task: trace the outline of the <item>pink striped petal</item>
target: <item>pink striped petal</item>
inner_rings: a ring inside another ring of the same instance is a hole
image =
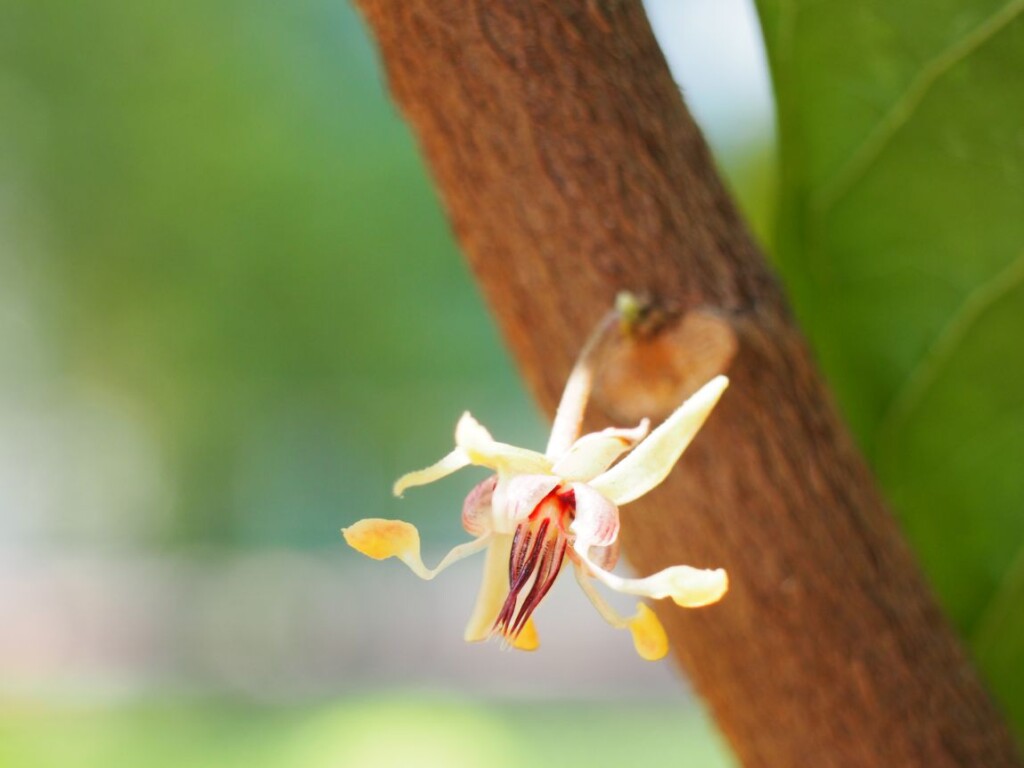
[[[494,529],[501,533],[510,533],[514,531],[519,522],[527,518],[537,507],[560,483],[560,479],[552,475],[517,475],[499,481],[494,494]]]
[[[582,543],[587,547],[607,547],[617,540],[619,529],[619,512],[617,506],[597,491],[583,483],[573,483],[572,487],[575,496],[576,508],[575,520],[570,527],[578,543]]]
[[[605,570],[612,571],[619,560],[620,548],[617,540],[610,545],[601,547],[597,546],[591,548],[590,553],[591,561],[596,565]]]
[[[464,502],[462,512],[462,523],[465,530],[472,535],[479,536],[490,531],[492,526],[493,510],[492,502],[495,488],[498,480],[497,475],[492,475],[474,487],[467,496]]]

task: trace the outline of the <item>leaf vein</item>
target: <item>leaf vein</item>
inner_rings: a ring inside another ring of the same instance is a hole
[[[982,661],[990,653],[1001,635],[1001,628],[1007,618],[1013,614],[1017,604],[1024,595],[1024,542],[1022,542],[1017,551],[999,585],[985,605],[970,635],[970,643],[977,657]]]
[[[894,444],[899,429],[903,426],[947,365],[974,325],[987,310],[1024,281],[1024,250],[996,274],[970,291],[948,321],[938,333],[929,347],[911,370],[883,413],[876,434],[876,455],[880,460],[886,447]]]
[[[834,206],[845,195],[877,160],[891,140],[910,119],[934,84],[953,67],[979,49],[1005,27],[1024,10],[1024,0],[1011,0],[990,15],[969,33],[957,40],[928,62],[920,69],[907,88],[872,128],[865,139],[833,177],[819,187],[810,200],[810,209],[819,218]]]

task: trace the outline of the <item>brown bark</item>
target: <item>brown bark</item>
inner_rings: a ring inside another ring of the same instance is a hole
[[[661,56],[638,0],[491,0],[358,0],[379,43],[392,91],[422,146],[463,249],[537,398],[550,414],[580,343],[620,289],[649,294],[680,312],[674,326],[651,341],[621,348],[609,365],[591,415],[592,423],[662,415],[710,373],[725,369],[733,384],[680,466],[661,488],[624,511],[623,546],[631,562],[644,573],[679,562],[728,569],[733,587],[721,604],[695,612],[655,605],[681,661],[745,766],[1020,766],[1008,733],[935,601],[839,417],[777,284],[735,210]]]

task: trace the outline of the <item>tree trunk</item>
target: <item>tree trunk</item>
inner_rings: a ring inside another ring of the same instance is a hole
[[[664,61],[638,0],[357,0],[380,45],[392,92],[419,139],[462,247],[537,399],[550,414],[581,342],[621,289],[650,295],[668,310],[667,324],[652,339],[620,347],[607,363],[591,412],[591,425],[664,415],[713,373],[727,372],[733,384],[679,467],[660,489],[624,510],[623,549],[641,574],[676,563],[728,568],[732,588],[720,605],[692,612],[656,604],[676,654],[745,766],[1020,766],[1009,734],[937,604],[838,415],[778,285],[732,204]]]

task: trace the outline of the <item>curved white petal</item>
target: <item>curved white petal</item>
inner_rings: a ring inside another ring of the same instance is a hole
[[[608,428],[598,432],[585,435],[576,441],[567,452],[553,465],[552,472],[567,481],[587,481],[604,471],[623,453],[631,448],[646,436],[649,428],[649,420],[644,419],[638,426],[630,429],[620,428]]]
[[[499,481],[494,493],[493,510],[493,529],[500,533],[512,533],[520,522],[528,517],[536,508],[560,483],[559,478],[549,474],[526,474],[513,476]]]
[[[524,474],[529,473],[546,473],[551,469],[552,463],[550,459],[537,452],[503,443],[494,440],[487,430],[466,411],[459,421],[456,430],[456,444],[458,450],[462,450],[473,464],[485,466],[502,473]]]
[[[576,535],[576,542],[588,549],[593,546],[606,547],[616,541],[620,526],[618,509],[616,505],[585,483],[573,483],[572,488],[575,496],[576,512],[570,530]]]
[[[624,578],[601,568],[588,556],[586,543],[578,540],[574,549],[576,554],[586,565],[593,576],[608,587],[619,592],[658,599],[669,597],[680,607],[700,607],[719,601],[728,589],[728,577],[723,569],[705,570],[683,565],[672,566],[645,578]]]
[[[492,529],[493,507],[493,498],[498,479],[498,475],[492,475],[475,486],[469,493],[463,503],[462,516],[462,523],[465,530],[472,535],[479,536],[488,532]]]
[[[605,621],[614,628],[621,629],[626,628],[628,621],[617,612],[600,594],[593,585],[592,578],[586,571],[584,566],[578,563],[574,563],[574,574],[578,584],[584,593],[594,606]]]
[[[393,494],[401,497],[405,490],[412,487],[431,483],[471,464],[470,458],[462,449],[456,448],[436,463],[426,468],[405,474],[396,481],[393,487]]]
[[[564,388],[562,397],[557,408],[546,451],[549,457],[558,458],[566,452],[579,435],[587,402],[592,385],[593,373],[590,361],[582,354],[581,359],[572,370]]]
[[[578,438],[584,414],[593,383],[595,358],[600,345],[619,318],[618,313],[614,311],[606,314],[598,324],[586,341],[568,378],[555,415],[545,454],[554,459],[560,458]]]
[[[489,542],[491,536],[485,535],[451,549],[436,567],[430,569],[423,563],[420,552],[420,538],[416,527],[404,521],[372,518],[360,520],[341,532],[348,544],[361,553],[378,560],[396,557],[400,559],[420,578],[430,580],[452,564],[483,549]]]
[[[617,504],[622,505],[644,495],[663,481],[702,426],[728,384],[728,378],[720,375],[711,380],[686,401],[663,423],[618,464],[592,480],[589,485]]]
[[[668,653],[668,639],[663,627],[651,609],[642,603],[638,603],[636,615],[628,618],[622,616],[598,593],[587,574],[579,564],[575,564],[574,570],[577,581],[584,593],[605,620],[613,627],[619,629],[629,629],[637,652],[644,660],[655,661],[662,658]]]

